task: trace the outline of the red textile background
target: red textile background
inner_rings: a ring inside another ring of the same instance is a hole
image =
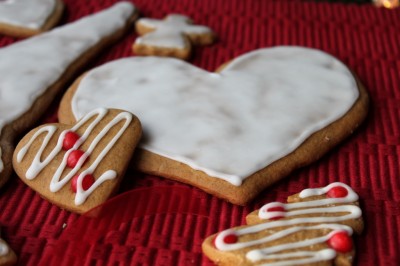
[[[269,188],[246,207],[235,206],[189,186],[161,178],[141,175],[130,169],[123,182],[120,195],[114,198],[110,211],[97,220],[72,214],[48,203],[26,186],[14,175],[5,187],[0,190],[0,220],[2,235],[19,256],[19,265],[58,265],[61,259],[62,265],[213,265],[201,252],[201,243],[206,236],[229,227],[241,225],[248,213],[270,201],[285,201],[286,197],[308,187],[319,187],[335,181],[347,182],[360,196],[366,227],[364,234],[356,238],[357,252],[356,265],[398,265],[400,261],[399,245],[400,241],[400,187],[399,174],[400,128],[400,8],[396,10],[379,9],[371,5],[345,4],[325,2],[268,0],[204,0],[200,1],[184,0],[134,0],[135,4],[146,17],[161,18],[170,13],[188,14],[197,24],[209,25],[217,34],[219,39],[215,45],[196,48],[191,63],[213,72],[220,65],[234,57],[257,48],[279,45],[299,45],[317,48],[332,54],[349,66],[359,77],[370,93],[371,103],[369,117],[355,134],[317,162],[293,173],[287,178]],[[109,6],[115,0],[87,1],[64,0],[67,9],[62,24]],[[133,32],[99,56],[88,68],[113,59],[131,55],[130,47],[137,35]],[[57,101],[43,121],[55,120]],[[18,40],[0,36],[0,48]]]

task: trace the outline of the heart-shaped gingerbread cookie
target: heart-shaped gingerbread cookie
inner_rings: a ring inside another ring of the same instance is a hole
[[[313,162],[353,132],[366,116],[368,103],[368,94],[345,65],[333,57],[321,51],[298,47],[277,47],[257,50],[234,59],[216,73],[208,72],[176,59],[152,57],[132,57],[110,62],[91,71],[73,85],[64,97],[59,113],[60,121],[73,122],[92,108],[101,106],[122,108],[137,114],[143,125],[144,138],[140,144],[141,151],[135,161],[139,170],[189,183],[236,204],[245,204],[266,187],[297,168]]]
[[[351,236],[355,231],[359,235],[364,227],[361,210],[358,201],[358,196],[348,185],[336,182],[322,188],[305,189],[301,193],[290,196],[287,203],[274,202],[264,205],[261,209],[251,213],[246,218],[248,225],[228,229],[206,239],[202,244],[203,251],[211,260],[221,265],[351,265],[354,259],[355,250]]]
[[[82,213],[102,203],[115,193],[121,181],[141,134],[141,126],[139,120],[129,112],[118,110],[101,108],[90,112],[73,126],[62,124],[48,124],[40,126],[27,134],[18,144],[13,157],[13,165],[16,172],[24,182],[43,197],[56,205],[74,212]]]

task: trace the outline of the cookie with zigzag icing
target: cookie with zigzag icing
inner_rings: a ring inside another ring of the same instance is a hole
[[[74,212],[83,213],[99,205],[116,193],[141,135],[141,126],[139,121],[133,114],[121,110],[100,108],[90,112],[74,125],[58,124],[46,124],[32,130],[20,141],[16,148],[13,159],[13,167],[21,180],[47,200],[63,208]]]
[[[288,197],[288,203],[274,202],[266,204],[258,210],[249,214],[246,219],[247,225],[231,228],[211,236],[204,241],[202,247],[205,254],[214,262],[219,265],[341,265],[351,265],[355,255],[355,249],[352,237],[353,233],[360,234],[364,227],[361,210],[358,201],[358,195],[348,185],[337,182],[322,188],[305,189],[301,193]]]

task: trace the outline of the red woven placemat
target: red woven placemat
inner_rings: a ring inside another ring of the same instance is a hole
[[[201,242],[206,236],[226,228],[243,224],[246,214],[270,201],[284,201],[286,197],[308,187],[324,186],[331,182],[340,181],[349,184],[360,195],[366,226],[364,234],[356,238],[357,250],[356,265],[398,265],[400,261],[398,249],[400,238],[400,191],[399,170],[400,134],[400,10],[385,10],[366,5],[303,1],[231,0],[204,0],[200,1],[182,0],[135,0],[136,5],[146,17],[161,18],[170,13],[188,14],[198,24],[209,25],[219,36],[218,44],[207,47],[196,47],[191,63],[211,71],[234,57],[257,48],[279,45],[299,45],[321,49],[337,57],[353,69],[371,94],[371,110],[365,123],[354,135],[317,162],[292,174],[287,178],[268,189],[246,207],[235,206],[211,196],[195,188],[160,178],[142,175],[130,169],[122,185],[120,195],[114,199],[124,207],[111,214],[104,214],[104,220],[92,220],[61,210],[42,199],[14,176],[0,192],[0,222],[3,236],[19,256],[19,265],[56,265],[54,258],[62,258],[64,265],[211,265],[210,261],[201,254]],[[71,21],[109,6],[114,0],[97,1],[93,0],[80,1],[64,0],[67,8],[63,23]],[[130,55],[130,47],[136,36],[134,31],[102,54],[91,66],[117,58]],[[0,36],[0,47],[18,41],[11,38]],[[45,119],[54,120],[55,109],[51,109]]]

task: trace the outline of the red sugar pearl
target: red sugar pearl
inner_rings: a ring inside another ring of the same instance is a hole
[[[82,181],[82,187],[84,191],[88,190],[94,183],[95,181],[94,177],[90,174],[86,174],[88,175],[85,175]],[[75,175],[77,176],[74,176],[71,182],[71,187],[72,191],[76,193],[77,191],[77,183],[79,175]]]
[[[280,206],[275,206],[277,207],[272,207],[267,209],[266,212],[284,212],[286,211],[284,207]],[[281,215],[279,216],[275,216],[268,219],[270,220],[277,220],[285,217]]]
[[[330,198],[343,198],[347,196],[348,194],[348,193],[347,189],[341,186],[337,186],[330,188],[328,192],[327,191],[327,196]]]
[[[83,154],[84,154],[84,151],[80,150],[74,150],[68,155],[67,162],[67,166],[71,168],[74,168]],[[87,157],[86,160],[88,159]]]
[[[267,209],[266,211],[269,212],[285,212],[285,208],[281,206],[275,206],[277,207],[272,207]]]
[[[238,237],[234,234],[229,234],[227,235],[223,238],[223,242],[227,244],[233,244],[237,242],[238,241]]]
[[[238,236],[232,233],[227,235],[223,238],[223,242],[226,244],[233,244],[238,242]],[[215,237],[213,242],[215,247],[216,247],[216,237]]]
[[[77,133],[70,131],[65,134],[63,142],[63,146],[62,146],[64,150],[68,150],[72,148],[78,140],[80,137]]]
[[[349,252],[352,250],[353,246],[352,240],[348,234],[347,232],[343,231],[336,233],[327,241],[328,245],[336,251],[338,252],[345,253]]]

